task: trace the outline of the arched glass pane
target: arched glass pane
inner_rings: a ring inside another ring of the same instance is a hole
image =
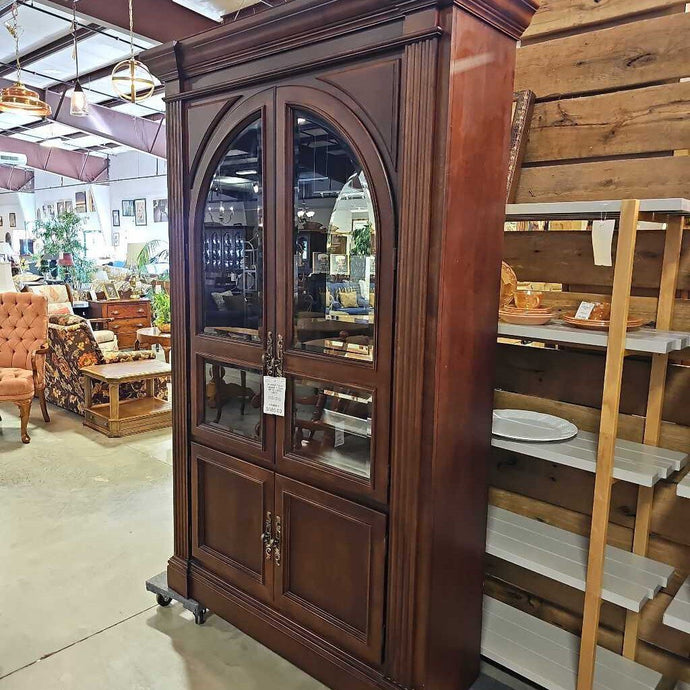
[[[212,178],[206,200],[203,227],[203,332],[211,334],[258,342],[263,320],[263,212],[262,135],[261,119],[257,118],[233,139]]]
[[[294,115],[294,322],[295,344],[298,348],[331,356],[368,361],[373,361],[374,352],[376,276],[376,219],[369,185],[361,164],[347,142],[326,123],[311,113],[296,111]]]

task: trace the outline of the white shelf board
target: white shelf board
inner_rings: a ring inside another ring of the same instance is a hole
[[[485,657],[548,690],[575,690],[580,642],[580,638],[564,630],[489,597],[484,597],[484,613],[481,652]],[[597,647],[593,690],[655,690],[663,675],[601,647]]]
[[[537,521],[491,505],[488,514],[487,537],[487,553],[580,590],[585,591],[588,538]],[[659,590],[667,585],[674,571],[672,567],[608,545],[606,554],[602,599],[638,613],[644,604],[656,595]]]
[[[690,634],[690,577],[685,581],[671,603],[666,610],[663,617],[663,624],[667,626],[684,632]]]
[[[683,468],[687,461],[687,454],[625,440],[617,439],[615,448],[613,478],[643,486],[653,486],[661,479],[667,478],[670,474]],[[580,430],[575,438],[566,441],[544,442],[534,442],[516,441],[492,436],[492,446],[506,450],[594,473],[596,468],[598,436],[590,432]]]
[[[618,200],[605,200],[601,201],[569,202],[535,203],[506,204],[506,220],[577,219],[592,219],[597,220],[620,215],[622,202]],[[640,199],[640,213],[660,213],[672,215],[690,215],[690,200],[682,198],[670,198],[666,199]]]
[[[583,329],[567,325],[559,321],[547,325],[535,326],[518,325],[498,322],[498,336],[528,340],[576,345],[582,345],[606,348],[608,340],[608,333]],[[666,354],[690,346],[690,332],[661,331],[649,328],[642,328],[627,333],[626,342],[626,349],[630,351],[658,354]]]
[[[690,473],[685,476],[685,478],[677,484],[677,496],[685,498],[690,498]]]

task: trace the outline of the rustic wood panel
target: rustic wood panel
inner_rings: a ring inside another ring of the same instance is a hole
[[[605,360],[603,353],[596,351],[559,350],[548,348],[535,348],[504,344],[499,344],[495,385],[498,389],[594,408],[600,407],[603,375]],[[621,399],[621,413],[642,416],[646,413],[647,397],[651,365],[649,359],[629,357],[626,361],[623,378],[623,391]],[[667,388],[664,403],[663,419],[690,427],[690,407],[687,403],[690,398],[690,367],[670,365],[667,372]]]
[[[594,265],[590,232],[560,231],[556,232],[505,232],[504,249],[504,260],[511,265],[520,281],[547,282],[611,287],[613,276],[613,268]],[[664,231],[651,230],[638,232],[633,282],[635,288],[658,288],[661,275],[661,269],[664,246]],[[690,233],[685,231],[678,284],[678,290],[690,290]],[[683,160],[680,158],[670,158],[667,160]],[[687,173],[690,180],[690,166]],[[525,169],[522,176],[530,171]],[[690,164],[690,157],[685,158]],[[561,166],[573,168],[578,166]]]
[[[524,162],[528,163],[668,151],[690,148],[690,81],[611,93],[536,104],[530,127]]]
[[[690,14],[675,14],[669,16],[632,22],[609,28],[522,47],[517,51],[516,90],[531,89],[540,98],[570,94],[593,93],[687,77],[687,47],[690,42]]]
[[[525,612],[578,635],[580,634],[582,622],[581,616],[555,605],[540,597],[532,595],[516,586],[489,577],[485,582],[485,592],[490,596],[500,600]],[[686,659],[667,652],[645,642],[641,642],[638,649],[637,662],[671,677],[690,682],[690,665]],[[622,634],[603,625],[599,630],[598,644],[620,655],[622,647]]]
[[[543,0],[530,25],[523,35],[522,39],[523,43],[539,38],[566,31],[589,29],[593,26],[617,20],[621,20],[656,11],[662,11],[672,7],[682,7],[683,3],[676,0]]]
[[[591,162],[522,168],[515,203],[539,202],[582,201],[637,198],[667,198],[688,196],[688,181],[690,177],[690,156],[669,156],[660,157]]]

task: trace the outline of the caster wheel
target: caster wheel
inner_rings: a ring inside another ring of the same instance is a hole
[[[157,604],[163,607],[166,607],[171,603],[172,599],[161,594],[157,594],[156,597]]]
[[[202,610],[200,611],[194,615],[195,620],[195,624],[199,625],[203,625],[205,623],[206,617],[206,610]]]

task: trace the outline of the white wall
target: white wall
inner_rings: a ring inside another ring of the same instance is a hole
[[[22,219],[29,221],[32,229],[37,207],[41,209],[51,203],[56,210],[58,201],[71,200],[74,206],[76,192],[85,192],[88,198],[90,193],[94,201],[94,211],[81,216],[86,234],[89,258],[122,260],[126,258],[128,242],[142,243],[156,238],[168,242],[168,222],[154,222],[153,201],[159,199],[167,199],[167,165],[165,161],[137,152],[127,152],[110,157],[109,182],[90,185],[42,171],[35,171],[35,193],[30,195],[31,205]],[[134,217],[122,217],[122,200],[146,199],[147,222],[146,226],[136,226]],[[120,227],[112,227],[112,210],[118,210],[120,214]],[[4,195],[0,194],[0,214],[4,213],[2,207]],[[117,246],[113,246],[114,234],[118,241]]]
[[[0,228],[0,242],[5,241],[6,234],[10,233],[12,246],[18,253],[19,249],[19,240],[31,237],[32,224],[34,212],[33,211],[33,193],[0,192],[0,218],[2,218],[2,225]],[[10,213],[14,213],[15,217],[16,227],[10,227]],[[29,226],[27,229],[27,222]]]

